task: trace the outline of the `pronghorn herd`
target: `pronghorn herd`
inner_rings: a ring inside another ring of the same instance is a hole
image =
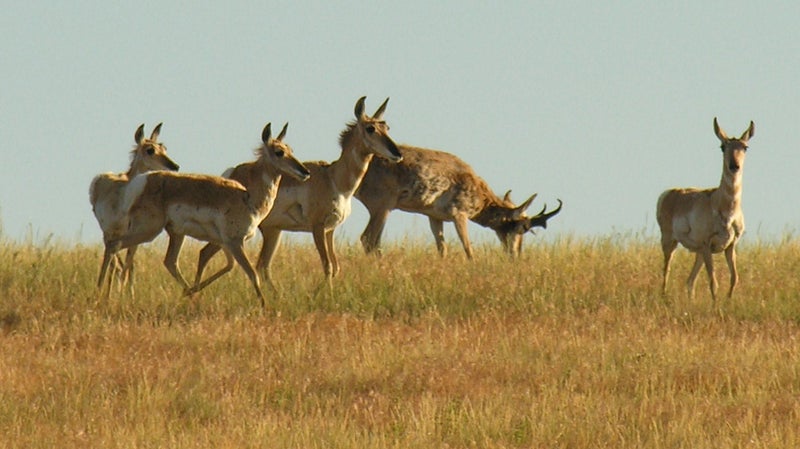
[[[275,294],[279,291],[269,271],[283,231],[311,232],[325,274],[321,286],[332,288],[332,280],[341,270],[335,251],[334,231],[349,216],[354,195],[368,210],[370,219],[360,239],[366,253],[380,252],[381,235],[390,211],[395,209],[427,215],[439,254],[445,256],[443,222],[453,222],[467,258],[474,258],[466,226],[471,221],[494,230],[508,255],[519,256],[524,234],[536,227],[546,228],[548,220],[560,212],[562,203],[548,213],[546,204],[536,216],[525,215],[537,194],[517,205],[512,202],[508,191],[501,199],[463,160],[446,152],[396,144],[389,134],[389,127],[383,117],[389,98],[370,116],[365,113],[365,96],[357,101],[354,110],[355,120],[346,125],[339,138],[341,153],[336,162],[298,162],[285,139],[288,122],[275,138],[269,123],[262,131],[262,143],[255,151],[257,159],[226,170],[222,176],[178,173],[178,165],[166,155],[166,147],[158,141],[161,124],[145,139],[143,124],[136,131],[129,171],[121,174],[106,173],[96,176],[90,185],[90,202],[103,234],[105,249],[97,284],[102,296],[107,297],[115,276],[133,290],[134,256],[137,245],[151,241],[163,231],[170,237],[164,264],[188,296],[199,291],[239,264],[250,280],[263,307],[267,304],[260,285],[262,275]],[[657,209],[664,260],[662,291],[666,294],[671,259],[678,242],[697,255],[687,283],[690,297],[700,268],[706,266],[710,282],[712,299],[716,299],[717,287],[711,254],[724,251],[731,274],[729,297],[737,284],[735,246],[744,230],[741,202],[742,172],[747,143],[754,133],[753,122],[740,138],[729,138],[714,118],[714,130],[722,145],[723,169],[720,187],[709,189],[684,188],[667,190],[658,198]],[[186,235],[208,243],[201,249],[193,284],[188,283],[177,266],[178,257]],[[264,238],[255,268],[244,251],[244,242],[253,236],[257,227]],[[205,266],[220,249],[227,257],[227,265],[203,280]],[[124,263],[118,254],[123,248],[128,250]]]

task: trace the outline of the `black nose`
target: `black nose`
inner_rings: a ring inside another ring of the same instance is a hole
[[[732,172],[736,172],[740,169],[740,165],[738,163],[731,161],[728,166],[730,171]]]

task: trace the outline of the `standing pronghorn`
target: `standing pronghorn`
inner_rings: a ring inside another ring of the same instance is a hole
[[[210,282],[192,287],[185,281],[178,268],[177,261],[184,238],[188,236],[215,244],[224,250],[230,266],[234,258],[239,263],[250,279],[261,302],[265,306],[265,299],[261,290],[258,275],[244,252],[244,242],[253,236],[258,225],[270,211],[276,191],[274,179],[280,171],[300,180],[306,180],[309,176],[308,170],[293,157],[291,147],[282,141],[286,131],[286,125],[276,139],[271,138],[271,125],[267,124],[262,134],[263,145],[256,150],[259,159],[248,173],[249,183],[247,189],[236,181],[214,176],[181,174],[161,171],[147,173],[134,178],[126,189],[124,199],[130,219],[130,225],[126,233],[119,237],[119,245],[123,247],[151,240],[164,228],[169,236],[169,244],[164,263],[169,272],[184,288],[184,294],[194,293]]]
[[[390,212],[395,209],[427,215],[440,256],[446,255],[443,231],[443,222],[452,221],[468,258],[472,259],[473,253],[467,230],[469,220],[494,230],[508,253],[517,256],[521,251],[522,236],[535,225],[546,228],[548,219],[560,212],[561,206],[550,212],[546,212],[546,207],[534,217],[526,217],[525,211],[537,195],[534,194],[518,207],[510,201],[510,190],[501,200],[465,161],[452,154],[440,151],[400,145],[404,160],[395,165],[379,159],[372,163],[355,195],[369,211],[370,219],[361,236],[362,245],[367,253],[380,250],[381,235]]]
[[[279,245],[282,231],[294,231],[311,232],[322,263],[328,286],[332,287],[332,279],[340,269],[335,253],[333,234],[335,230],[351,213],[351,198],[361,182],[375,153],[394,162],[402,160],[401,154],[388,132],[389,128],[382,117],[388,102],[388,97],[371,117],[364,113],[365,97],[361,97],[356,104],[354,110],[356,120],[348,124],[341,134],[339,142],[342,150],[339,159],[331,163],[321,162],[304,162],[311,174],[309,181],[301,183],[291,179],[285,179],[281,182],[272,212],[258,225],[264,239],[257,266],[264,274],[273,291],[278,291],[270,275],[270,264]],[[206,264],[216,251],[212,246],[201,250],[196,280],[200,280]],[[247,180],[240,178],[235,171],[231,176],[246,185]]]
[[[97,286],[102,290],[109,265],[112,261],[112,255],[119,250],[110,246],[110,242],[113,237],[125,232],[128,224],[125,211],[122,206],[122,198],[125,187],[134,176],[152,170],[178,170],[179,166],[167,156],[165,146],[157,140],[163,123],[159,123],[152,132],[150,138],[144,138],[144,124],[140,125],[134,135],[136,145],[131,153],[131,163],[128,172],[119,174],[107,173],[97,175],[91,183],[89,193],[93,212],[104,234],[105,251]],[[126,276],[129,287],[133,289],[133,262],[136,246],[129,246],[125,263],[122,268],[123,282]],[[105,292],[106,296],[110,290],[111,277],[109,276],[108,288]]]
[[[717,282],[714,273],[712,254],[724,251],[731,276],[728,297],[732,295],[738,280],[736,265],[735,245],[744,231],[744,219],[741,207],[741,199],[743,168],[748,141],[754,134],[754,125],[751,121],[748,129],[738,138],[729,138],[714,118],[714,132],[721,142],[723,157],[722,178],[718,188],[702,189],[691,188],[666,190],[659,198],[657,205],[657,219],[662,233],[661,242],[664,255],[663,283],[662,290],[666,291],[671,259],[678,242],[691,251],[696,253],[695,262],[687,281],[688,296],[693,295],[695,281],[701,267],[705,263],[709,279],[712,300],[716,300]]]

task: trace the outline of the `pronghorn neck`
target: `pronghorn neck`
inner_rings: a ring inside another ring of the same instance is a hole
[[[246,187],[248,192],[248,204],[256,213],[265,215],[270,209],[278,188],[281,178],[281,173],[275,167],[263,160],[256,161],[256,175]]]
[[[488,194],[483,196],[479,199],[475,197],[479,211],[470,220],[484,227],[493,227],[498,218],[498,210],[504,207],[503,203],[497,196],[490,192]]]
[[[357,131],[353,125],[341,134],[340,144],[342,148],[342,152],[339,159],[331,164],[332,175],[331,179],[337,191],[344,194],[352,195],[360,184],[368,168],[373,155],[366,147],[365,149],[355,134]]]
[[[742,173],[743,167],[734,173],[724,167],[719,187],[713,194],[715,198],[713,203],[718,212],[724,217],[731,217],[735,211],[741,206],[742,186]]]
[[[131,156],[131,163],[129,169],[125,174],[129,180],[134,177],[147,171],[148,171],[141,160],[138,152],[134,149]]]

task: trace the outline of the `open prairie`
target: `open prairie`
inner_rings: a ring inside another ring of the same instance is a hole
[[[323,278],[314,246],[286,242],[272,267],[283,294],[278,299],[265,289],[270,310],[265,314],[239,267],[194,298],[185,298],[162,264],[166,241],[161,239],[139,250],[135,296],[114,289],[109,300],[98,300],[95,283],[102,255],[101,245],[0,243],[0,447],[41,448],[157,448],[432,448],[453,447],[500,448],[735,448],[800,447],[800,240],[788,235],[782,242],[759,243],[747,235],[739,249],[740,284],[732,301],[724,297],[712,305],[705,273],[701,273],[693,300],[686,298],[684,283],[693,259],[683,248],[676,253],[667,297],[660,295],[662,257],[656,236],[632,234],[585,238],[564,236],[545,243],[529,236],[521,258],[511,261],[495,242],[479,245],[472,263],[456,251],[441,260],[428,240],[400,242],[385,247],[383,258],[366,257],[358,245],[339,248],[343,271],[334,281],[333,295],[311,295]],[[187,245],[179,264],[192,275],[199,245]],[[716,256],[721,290],[728,286],[724,259]],[[254,259],[255,244],[246,248]]]

